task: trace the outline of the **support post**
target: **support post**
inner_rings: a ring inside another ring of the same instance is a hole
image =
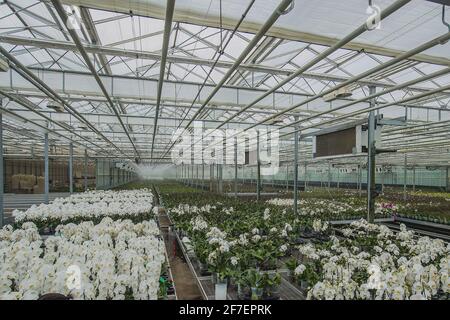
[[[294,215],[298,215],[298,162],[299,134],[297,128],[296,129],[294,133],[294,184],[293,188],[294,198]],[[296,116],[294,121],[298,121],[298,117]]]
[[[416,177],[415,164],[413,167],[413,192],[415,192],[416,186]]]
[[[217,163],[216,168],[216,187],[218,194],[220,191],[220,180],[219,167],[220,165],[221,164]]]
[[[403,196],[403,200],[406,201],[407,199],[407,193],[406,195],[407,187],[407,156],[405,152],[404,159],[404,181]]]
[[[337,189],[341,188],[340,187],[340,174],[339,169],[338,167],[337,174]]]
[[[331,163],[332,162],[328,161],[328,189],[330,189],[331,185]]]
[[[49,164],[48,145],[48,132],[45,132],[44,137],[44,195],[44,203],[47,204],[49,203]]]
[[[305,174],[304,189],[305,193],[307,189],[307,165],[306,160],[304,166]]]
[[[202,160],[202,190],[206,189],[205,188],[205,172],[204,167],[204,163]]]
[[[108,189],[109,179],[108,171],[106,170],[107,168],[107,164],[108,164],[107,160],[103,160],[102,163],[103,185],[103,189]]]
[[[214,164],[210,164],[210,191],[213,192],[214,186]]]
[[[361,165],[358,165],[358,172],[357,187],[359,191],[359,197],[363,196],[362,195],[362,170]]]
[[[238,160],[237,153],[237,137],[235,137],[234,150],[234,190],[235,198],[237,198],[238,186],[238,163],[237,158]]]
[[[259,131],[257,131],[257,184],[256,188],[257,192],[257,201],[260,201],[261,187],[260,167],[260,154],[259,156],[260,150]]]
[[[70,142],[69,147],[69,191],[71,195],[73,192],[73,144],[74,143]]]
[[[288,180],[289,182],[288,178],[289,176],[288,172],[289,174],[289,168],[287,163],[286,166],[286,191],[290,190],[289,189],[289,187]]]
[[[3,149],[3,132],[2,117],[2,113],[0,113],[0,229],[3,228],[4,224],[4,168]],[[0,106],[2,105],[2,101],[0,98]]]
[[[198,165],[195,165],[196,169],[196,181],[195,185],[197,189],[198,188],[199,182],[199,169]]]
[[[374,222],[375,206],[375,170],[376,144],[375,137],[376,123],[375,112],[371,111],[369,114],[368,123],[368,153],[367,176],[367,220],[370,224]],[[375,89],[374,85],[369,87],[370,94],[375,94]],[[370,106],[373,107],[375,106],[375,101],[373,98],[370,102]]]
[[[219,193],[223,194],[223,164],[220,164],[219,169]]]
[[[87,177],[88,173],[88,160],[87,149],[85,149],[84,156],[84,190],[87,191],[88,187],[88,181]]]

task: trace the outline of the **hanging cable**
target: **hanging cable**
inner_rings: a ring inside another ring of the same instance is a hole
[[[220,48],[219,53],[221,56],[224,52],[223,43],[223,24],[222,7],[222,0],[219,0],[219,17],[220,23],[219,21],[220,27]]]

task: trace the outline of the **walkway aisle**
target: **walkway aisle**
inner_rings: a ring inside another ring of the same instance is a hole
[[[169,230],[171,223],[164,207],[159,207],[158,216],[158,221],[161,233],[164,239],[165,243],[174,284],[176,289],[177,297],[180,300],[202,300],[202,296],[195,279],[184,258],[184,257],[177,244],[177,240]],[[160,203],[156,188],[153,188],[156,199],[155,205],[159,206]]]

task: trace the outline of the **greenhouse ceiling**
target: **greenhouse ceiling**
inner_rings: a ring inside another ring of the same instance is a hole
[[[406,117],[404,126],[384,125],[379,146],[394,149],[398,152],[379,155],[379,162],[388,164],[403,163],[405,153],[409,162],[426,165],[448,165],[450,161],[450,26],[450,8],[432,1],[371,1],[381,9],[381,22],[372,29],[368,24],[368,2],[359,0],[281,1],[170,0],[166,2],[153,0],[118,1],[60,0],[43,1],[27,0],[0,1],[0,57],[10,65],[7,71],[0,72],[5,156],[42,154],[44,132],[49,132],[52,155],[67,154],[71,141],[81,156],[86,148],[90,157],[138,158],[143,161],[168,162],[174,144],[172,140],[175,130],[190,131],[197,120],[210,129],[232,128],[244,131],[254,128],[280,129],[281,161],[293,160],[293,131],[300,131],[299,161],[312,162],[311,134],[318,130],[367,118],[370,107],[386,119]],[[344,157],[332,161],[359,163],[366,160],[361,157]],[[348,94],[336,99],[328,99],[340,89]],[[375,94],[369,94],[370,87],[374,88]]]

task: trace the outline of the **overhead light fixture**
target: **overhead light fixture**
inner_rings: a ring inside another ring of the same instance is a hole
[[[328,102],[332,101],[336,99],[346,98],[352,96],[352,91],[347,87],[343,87],[328,94],[323,96],[324,101]]]
[[[57,112],[61,112],[60,113],[64,112],[64,108],[62,104],[58,102],[51,100],[53,101],[49,101],[47,105],[47,108],[52,109]]]
[[[9,69],[9,65],[8,63],[4,58],[0,57],[0,72],[7,72]]]

